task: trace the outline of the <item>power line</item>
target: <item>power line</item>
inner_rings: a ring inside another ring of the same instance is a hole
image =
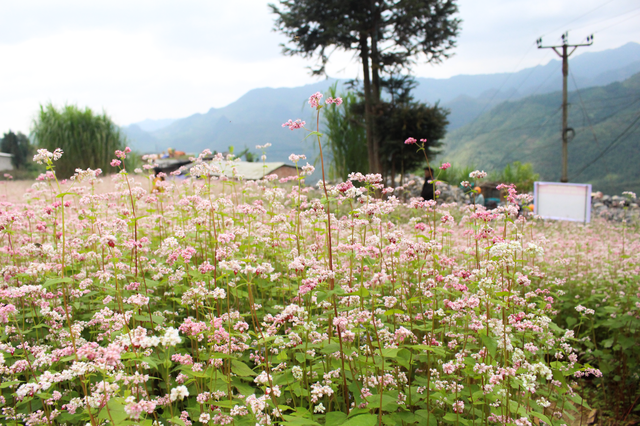
[[[527,140],[525,137],[525,139],[504,155],[500,161],[501,163],[503,162],[517,150],[519,150],[524,143],[528,141]],[[560,111],[561,107],[558,107],[543,123],[538,126],[537,127],[536,132],[545,126],[549,120],[550,120]],[[538,141],[542,136],[543,135],[540,135],[535,138],[532,143],[534,143]]]
[[[640,113],[638,115],[625,130],[618,135],[606,148],[591,161],[582,167],[573,177],[574,178],[578,177],[581,174],[590,166],[600,159],[602,157],[631,129],[634,125],[640,121]]]
[[[595,33],[599,33],[606,30],[610,28],[618,25],[629,20],[638,16],[640,16],[640,13],[633,15],[623,20],[606,27],[595,31]]]
[[[556,69],[553,69],[553,72],[548,75],[542,82],[529,96],[530,97],[536,94],[540,90],[556,71]],[[502,102],[508,102],[515,93],[517,92],[533,73],[537,67],[533,67],[527,76],[515,90],[509,98]],[[477,133],[475,132],[472,139],[483,133],[483,131],[494,119],[495,115],[492,115],[487,122],[484,123]],[[522,104],[517,108],[512,111],[512,115],[519,111],[523,106],[526,102]],[[478,115],[478,120],[480,117]]]
[[[594,22],[588,23],[578,27],[570,29],[573,31],[584,28],[588,26],[592,27],[601,23],[620,17],[637,10],[640,9],[640,7],[636,7],[620,14]],[[594,34],[609,28],[627,20],[637,15],[633,16],[625,19],[619,22],[602,29],[595,31]]]
[[[588,114],[587,113],[585,109],[583,100],[579,89],[572,71],[570,71],[570,74],[580,101],[581,108],[583,112],[583,114],[587,121],[597,146],[599,149],[599,142]]]
[[[621,99],[625,99],[631,97],[635,97],[630,103],[616,110],[612,113],[590,124],[596,125],[606,120],[640,101],[640,93],[634,93],[628,95],[611,97],[607,98],[589,100],[582,102],[585,104],[598,103],[604,101],[608,101]],[[474,138],[481,135],[507,133],[512,131],[528,129],[532,128],[536,130],[547,123],[545,122],[539,125],[529,125],[494,129],[485,131],[481,131],[474,133]],[[526,98],[522,100],[518,106],[512,110],[512,115],[518,112],[523,106],[528,105],[531,101]],[[590,108],[591,111],[602,109],[611,109],[613,105],[604,105]],[[552,116],[547,118],[547,121],[555,115],[561,107],[556,110]],[[463,136],[458,139],[463,139]]]
[[[467,129],[461,138],[461,139],[465,138],[471,127],[482,115],[486,109],[514,74],[516,70],[520,64],[530,52],[533,47],[533,43],[529,48],[521,58],[511,72],[503,82],[498,89],[484,105],[480,112],[476,117],[467,127]],[[521,83],[516,90],[517,91],[526,81],[530,76],[532,72],[530,72]],[[543,59],[538,65],[542,63]],[[510,99],[515,90],[509,98]]]
[[[543,37],[547,35],[560,29],[565,28],[570,24],[577,21],[587,15],[603,7],[608,4],[616,0],[610,0],[606,2],[587,12],[572,20],[557,28],[542,35],[541,37]]]

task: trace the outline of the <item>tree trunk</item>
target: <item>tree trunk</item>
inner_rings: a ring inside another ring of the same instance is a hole
[[[371,105],[372,97],[369,64],[369,54],[368,35],[364,32],[360,32],[360,48],[363,71],[363,77],[365,104],[365,112],[366,134],[367,146],[369,165],[369,173],[379,173],[377,157],[375,155],[376,151],[374,148],[373,118],[371,112]]]
[[[373,155],[376,161],[375,169],[379,172],[381,168],[380,148],[381,136],[377,130],[376,125],[376,120],[380,113],[379,107],[381,91],[379,70],[380,62],[378,47],[378,27],[380,19],[380,11],[375,5],[375,0],[370,0],[371,8],[371,13],[373,17],[373,23],[370,36],[371,38],[371,73],[372,77],[371,86],[371,103],[372,127],[373,133],[372,137]]]
[[[396,186],[395,182],[396,172],[396,161],[395,154],[392,158],[391,165],[391,173],[390,171],[391,182],[390,187],[395,188]]]

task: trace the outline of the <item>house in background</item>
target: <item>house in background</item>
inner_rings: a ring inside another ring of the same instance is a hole
[[[219,168],[225,176],[229,178],[240,177],[245,180],[261,180],[264,176],[276,174],[280,178],[295,176],[297,175],[297,170],[295,166],[287,164],[283,162],[255,162],[237,161],[232,163],[232,165],[225,161],[212,161],[211,163]],[[192,163],[183,168],[183,175],[188,175],[190,169],[195,165]],[[172,170],[176,170],[179,166],[172,164]],[[165,166],[162,171],[168,170],[170,168]],[[235,168],[235,175],[233,170]]]
[[[296,167],[282,162],[251,162],[242,161],[234,163],[233,168],[235,168],[237,174],[246,180],[260,180],[265,176],[274,174],[281,178],[295,176],[297,175]],[[218,162],[218,167],[223,171],[224,175],[230,178],[235,177],[231,166],[227,165],[226,162]]]
[[[0,152],[0,171],[9,171],[14,169],[12,163],[12,159],[13,155],[8,153],[4,153]]]

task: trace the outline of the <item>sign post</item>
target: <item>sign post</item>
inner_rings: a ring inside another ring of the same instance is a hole
[[[534,213],[545,219],[561,220],[588,223],[590,222],[591,205],[591,194],[592,188],[591,184],[560,183],[556,182],[534,182]]]

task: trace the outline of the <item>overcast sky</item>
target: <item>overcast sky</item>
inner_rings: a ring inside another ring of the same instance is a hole
[[[55,105],[76,104],[107,112],[117,124],[125,125],[146,119],[179,118],[229,104],[251,89],[261,87],[294,87],[317,81],[308,74],[308,60],[281,56],[279,44],[287,40],[272,31],[274,16],[269,13],[268,0],[107,0],[0,0],[0,134],[10,130],[27,132],[40,104],[51,102]],[[478,74],[515,71],[547,62],[555,56],[551,50],[535,50],[535,39],[542,36],[547,43],[559,42],[560,34],[569,29],[571,42],[581,42],[588,34],[595,33],[595,45],[581,51],[598,51],[618,47],[630,41],[640,42],[640,1],[629,0],[459,0],[459,16],[463,21],[455,56],[439,65],[424,64],[413,69],[416,76],[444,78],[459,74]],[[334,56],[328,71],[331,77],[356,78],[359,67],[352,54],[342,53]]]

